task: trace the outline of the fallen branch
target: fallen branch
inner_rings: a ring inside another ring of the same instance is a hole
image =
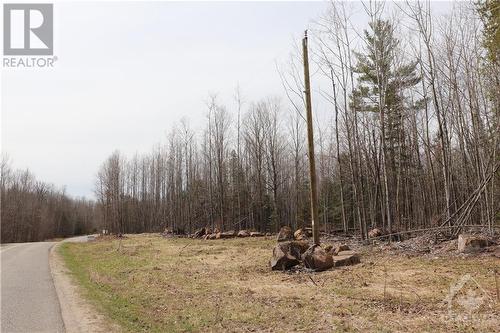
[[[318,286],[316,282],[314,281],[310,275],[308,275],[308,276],[312,283],[316,286]]]
[[[193,243],[189,243],[187,244],[183,247],[181,248],[178,254],[180,256],[181,255],[183,250],[192,244]]]

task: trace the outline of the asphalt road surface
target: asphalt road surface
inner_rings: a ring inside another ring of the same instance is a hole
[[[1,310],[0,323],[1,332],[21,332],[26,333],[51,332],[65,332],[64,326],[59,303],[49,267],[49,250],[56,242],[36,242],[32,243],[3,244],[0,248],[1,264]],[[78,241],[85,241],[87,236],[71,239]]]

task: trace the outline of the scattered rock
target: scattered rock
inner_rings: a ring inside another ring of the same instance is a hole
[[[356,252],[352,251],[340,251],[337,256],[333,257],[332,256],[333,262],[333,266],[336,267],[352,265],[360,263],[360,258],[358,254]]]
[[[272,270],[287,270],[299,264],[302,252],[303,246],[304,245],[299,242],[290,241],[292,242],[281,242],[277,244],[273,250],[273,255],[270,263]]]
[[[280,242],[285,241],[289,241],[293,239],[293,233],[291,228],[287,226],[283,226],[280,230],[277,237],[277,241]]]
[[[266,233],[265,234],[266,237],[272,236],[272,234],[268,232]]]
[[[253,231],[255,232],[250,232],[250,237],[262,237],[265,235],[263,234],[260,232]]]
[[[370,230],[368,233],[369,238],[373,238],[382,236],[383,234],[382,230],[377,228],[373,228],[375,229]]]
[[[246,230],[240,230],[237,235],[237,237],[250,237],[250,232],[249,232]]]
[[[308,248],[306,252],[302,255],[302,259],[304,263],[305,267],[319,271],[323,271],[329,269],[334,266],[334,261],[332,256],[328,253],[320,246],[315,244]]]
[[[481,251],[481,250],[489,245],[489,240],[485,237],[480,235],[460,234],[458,238],[458,251],[461,253],[469,253]]]

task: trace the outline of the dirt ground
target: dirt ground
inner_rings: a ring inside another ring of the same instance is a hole
[[[500,332],[500,304],[497,293],[500,272],[495,280],[495,270],[500,270],[500,259],[492,255],[456,255],[452,246],[442,253],[415,254],[384,244],[360,247],[356,249],[361,255],[361,264],[317,273],[301,270],[290,272],[270,271],[269,262],[275,239],[251,238],[204,241],[182,238],[163,238],[158,235],[129,235],[121,240],[110,238],[89,243],[62,245],[60,250],[70,271],[85,290],[85,295],[99,309],[122,327],[123,331],[138,332],[365,332]]]

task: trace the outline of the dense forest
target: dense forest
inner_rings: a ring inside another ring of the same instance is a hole
[[[499,21],[499,1],[488,1],[481,4],[459,3],[445,16],[433,15],[431,3],[397,3],[390,7],[400,13],[395,16],[381,3],[362,3],[366,25],[365,31],[356,31],[351,20],[354,14],[348,3],[333,2],[328,12],[314,23],[309,32],[316,75],[313,79],[321,82],[312,97],[328,105],[330,116],[327,121],[316,120],[315,127],[321,228],[326,231],[358,231],[365,238],[370,228],[378,227],[390,231],[449,225],[478,224],[493,228],[498,216],[498,163],[500,94]],[[119,232],[161,231],[165,228],[188,233],[201,226],[223,229],[253,228],[262,231],[275,231],[282,225],[296,227],[310,223],[309,187],[305,129],[301,51],[292,52],[289,62],[277,66],[287,98],[283,100],[270,96],[250,103],[237,88],[232,106],[223,105],[216,96],[211,96],[207,106],[206,126],[202,133],[193,130],[185,119],[171,130],[166,142],[157,146],[148,154],[127,157],[116,151],[104,162],[98,174],[96,185],[97,206],[107,228]]]
[[[42,241],[47,239],[89,233],[95,229],[96,218],[94,202],[83,199],[74,199],[68,196],[63,189],[58,189],[53,185],[37,180],[29,170],[17,170],[12,168],[8,158],[4,155],[1,162],[1,178],[0,182],[1,200],[1,243],[14,242]]]

